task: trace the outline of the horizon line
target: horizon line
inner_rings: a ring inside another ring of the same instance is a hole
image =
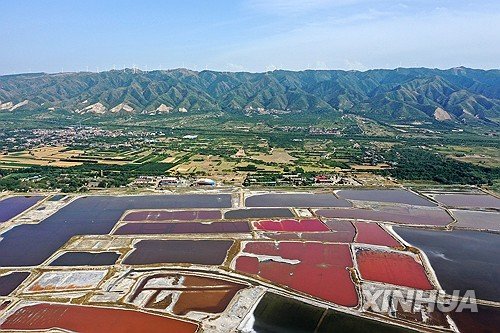
[[[428,67],[424,66],[406,67],[402,66],[386,68],[382,67],[378,68],[362,69],[339,69],[341,68],[321,69],[307,68],[298,70],[286,69],[276,69],[264,71],[244,71],[246,70],[239,71],[207,69],[199,70],[192,69],[185,67],[175,67],[167,69],[156,69],[146,70],[135,67],[128,67],[120,69],[111,69],[99,71],[86,70],[74,71],[69,71],[51,72],[47,71],[23,72],[0,74],[0,77],[38,74],[51,75],[78,74],[84,73],[97,74],[111,72],[117,72],[132,71],[144,73],[182,71],[182,70],[199,73],[206,72],[229,73],[238,73],[261,74],[284,71],[282,72],[295,72],[318,71],[358,72],[366,72],[380,70],[392,70],[415,69],[425,69],[440,70],[444,71],[456,69],[465,69],[489,71],[496,70],[500,70],[500,68],[481,68],[469,67],[462,65],[458,66],[448,67]]]

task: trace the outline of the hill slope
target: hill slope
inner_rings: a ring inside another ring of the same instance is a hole
[[[184,69],[148,72],[125,70],[96,73],[81,72],[77,73],[48,74],[42,73],[0,76],[0,112],[20,112],[24,110],[37,110],[44,111],[63,110],[71,112],[103,114],[189,112],[204,112],[217,111],[255,113],[274,113],[327,111],[340,111],[388,121],[405,120],[429,120],[444,121],[478,119],[489,122],[500,119],[500,70],[476,70],[461,67],[447,70],[419,68],[409,69],[357,71],[276,71],[264,73],[234,73],[207,71],[197,72]]]

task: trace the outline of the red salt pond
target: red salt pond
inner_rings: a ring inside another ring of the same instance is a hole
[[[224,311],[238,291],[246,287],[245,285],[236,283],[221,279],[208,277],[202,277],[189,274],[185,274],[181,275],[160,273],[147,277],[141,281],[129,302],[137,302],[147,308],[161,310],[170,309],[174,314],[181,315],[185,315],[192,311],[210,313],[220,313]]]
[[[310,232],[329,231],[329,228],[318,219],[305,219],[303,220],[287,219],[275,221],[269,220],[254,222],[254,227],[259,230],[271,231],[300,232]]]
[[[235,269],[241,272],[247,273],[296,290],[340,305],[354,307],[359,303],[355,287],[351,279],[349,268],[353,266],[348,244],[328,244],[313,242],[249,242],[244,245],[242,252],[235,261]]]
[[[166,332],[185,333],[195,333],[198,327],[196,324],[160,316],[136,311],[117,309],[59,304],[37,304],[21,307],[12,314],[0,325],[0,329],[29,331],[40,330],[59,329],[83,333],[88,332],[103,332],[112,333],[135,332],[162,333]]]
[[[375,251],[362,249],[356,252],[356,259],[360,273],[363,279],[367,280],[380,282],[424,290],[434,289],[429,281],[422,265],[415,260],[412,256],[395,252]]]
[[[5,310],[11,303],[11,301],[7,301],[0,303],[0,311]]]
[[[355,242],[367,244],[384,246],[398,248],[402,245],[385,230],[375,223],[357,222],[352,223],[348,221],[336,220],[328,220],[324,222],[332,232],[305,232],[301,231],[293,232],[265,233],[264,236],[271,239],[280,240],[301,240],[327,242],[340,243],[350,243]],[[274,231],[268,229],[266,231]]]
[[[293,232],[265,233],[264,236],[271,239],[280,240],[302,240],[326,242],[341,243],[350,243],[354,241],[355,233],[355,228],[351,222],[342,220],[328,220],[324,223],[328,226],[329,231],[325,232]]]
[[[117,229],[113,234],[122,235],[155,234],[179,234],[202,233],[246,233],[250,232],[250,228],[247,222],[220,222],[208,223],[192,222],[170,223],[129,223],[122,226]]]
[[[266,238],[278,240],[299,240],[314,241],[336,243],[349,243],[353,241],[353,236],[346,234],[348,233],[332,232],[309,232],[305,233],[282,232],[278,233],[265,233],[263,234]]]
[[[394,239],[390,234],[381,227],[375,223],[356,222],[355,224],[357,231],[355,241],[359,243],[363,243],[368,244],[385,246],[397,248],[397,247],[401,247],[401,244]]]
[[[218,210],[197,210],[193,211],[187,210],[170,211],[154,210],[147,210],[143,211],[136,211],[129,213],[125,216],[123,220],[132,222],[137,221],[163,221],[176,220],[181,221],[204,220],[218,220],[222,219],[222,213]]]
[[[443,209],[435,208],[392,206],[384,206],[377,209],[368,208],[370,209],[353,208],[349,209],[327,209],[317,210],[316,212],[319,216],[329,218],[337,218],[358,219],[374,221],[385,221],[405,224],[424,225],[429,225],[444,226],[454,221]]]

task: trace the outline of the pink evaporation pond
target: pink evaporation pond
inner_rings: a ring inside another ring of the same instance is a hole
[[[380,282],[423,290],[431,290],[433,288],[426,274],[424,267],[411,256],[396,252],[380,251],[368,250],[365,249],[356,251],[356,258],[361,277],[366,280]]]
[[[349,243],[353,241],[353,237],[345,233],[329,232],[303,232],[299,233],[295,232],[281,232],[277,233],[264,233],[263,236],[269,239],[280,240],[296,240],[313,241],[335,243]]]
[[[340,198],[363,201],[397,203],[421,206],[436,206],[436,204],[421,196],[412,192],[406,190],[398,189],[356,189],[354,190],[341,190],[337,193]]]
[[[126,215],[123,220],[132,222],[137,221],[165,221],[174,220],[183,221],[206,220],[218,220],[222,219],[222,213],[218,210],[183,210],[173,211],[151,210],[146,210],[142,211],[137,211],[131,212]]]
[[[351,278],[349,269],[353,266],[351,258],[349,244],[327,244],[315,242],[250,242],[245,244],[241,254],[235,259],[235,270],[256,276],[330,302],[345,306],[353,307],[358,304],[358,298],[354,284]]]
[[[397,248],[402,245],[385,230],[381,227],[375,223],[356,222],[355,224],[357,231],[355,241],[358,243],[377,245],[392,247]]]
[[[451,210],[452,214],[453,214],[457,221],[457,223],[453,226],[460,228],[477,229],[495,231],[500,231],[500,212],[486,211],[459,210],[458,210]]]
[[[355,233],[355,229],[352,223],[348,221],[338,220],[329,220],[324,223],[328,226],[328,231],[310,232],[281,232],[273,233],[269,232],[263,234],[266,238],[278,240],[300,240],[313,241],[337,243],[350,243],[354,241]]]
[[[483,194],[473,194],[456,193],[452,194],[440,194],[434,195],[434,199],[444,205],[452,207],[461,208],[495,208],[500,209],[500,199],[495,197],[491,195]]]
[[[447,211],[437,208],[433,208],[393,206],[384,206],[377,209],[363,209],[359,208],[343,209],[325,209],[317,210],[316,212],[319,216],[329,218],[336,218],[359,219],[375,221],[384,221],[404,224],[419,225],[427,225],[444,226],[454,221],[446,212]]]
[[[298,232],[312,232],[329,231],[329,229],[324,223],[317,219],[305,219],[301,220],[289,219],[282,220],[270,220],[258,221],[253,223],[255,228],[259,230],[270,231]]]
[[[164,332],[187,333],[193,333],[197,331],[198,326],[192,323],[156,315],[135,311],[97,307],[81,306],[61,304],[38,304],[21,307],[12,314],[0,325],[0,329],[5,330],[10,330],[35,331],[54,329],[54,328],[83,333],[104,332],[111,333],[134,332],[162,333]]]
[[[246,233],[250,232],[250,228],[247,222],[243,222],[222,222],[204,223],[196,222],[164,223],[160,222],[156,223],[130,223],[120,226],[113,234],[120,235],[163,234],[176,234],[207,233]]]

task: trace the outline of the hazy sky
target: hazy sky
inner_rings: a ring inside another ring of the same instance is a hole
[[[93,71],[136,66],[142,69],[161,69],[185,67],[197,70],[209,69],[229,71],[264,71],[278,68],[296,70],[308,68],[319,69],[358,69],[408,67],[418,66],[447,68],[461,65],[478,68],[500,68],[500,1],[424,0],[156,0],[0,0],[0,74],[39,71],[55,72],[89,70]]]

